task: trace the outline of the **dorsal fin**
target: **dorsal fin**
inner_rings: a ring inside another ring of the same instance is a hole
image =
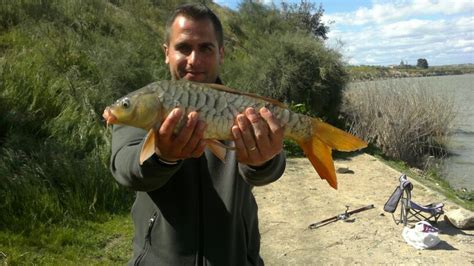
[[[210,83],[209,84],[205,84],[205,85],[217,90],[223,91],[234,94],[242,95],[258,99],[263,100],[281,108],[288,108],[285,104],[277,100],[270,98],[247,92],[239,91],[232,89],[220,84]]]

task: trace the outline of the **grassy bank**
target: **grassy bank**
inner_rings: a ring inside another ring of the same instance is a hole
[[[19,233],[6,230],[0,231],[0,265],[124,265],[130,259],[132,246],[131,244],[133,228],[129,214],[105,216],[95,222],[89,221],[79,221],[75,223],[60,225],[39,226],[35,231]]]

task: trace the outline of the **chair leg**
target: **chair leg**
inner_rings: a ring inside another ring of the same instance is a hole
[[[402,197],[400,201],[401,203],[400,218],[400,222],[403,223],[404,226],[407,226],[408,222],[408,217],[410,209],[409,200],[410,202],[410,195],[407,193],[411,193],[405,190]]]

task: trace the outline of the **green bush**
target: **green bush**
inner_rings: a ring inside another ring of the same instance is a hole
[[[313,115],[322,117],[333,123],[337,121],[338,111],[343,89],[348,81],[348,77],[341,59],[341,54],[324,46],[322,41],[304,31],[295,31],[280,25],[285,25],[273,9],[256,9],[244,10],[230,22],[233,26],[233,34],[238,36],[241,32],[245,32],[246,41],[237,45],[230,49],[227,55],[223,74],[224,80],[228,82],[229,86],[261,94],[288,103],[301,103],[308,107]],[[272,25],[273,30],[280,28],[279,32],[272,32],[264,25]]]

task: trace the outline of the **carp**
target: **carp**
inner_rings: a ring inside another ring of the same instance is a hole
[[[199,115],[199,119],[208,124],[203,138],[208,140],[208,147],[220,160],[225,160],[225,151],[232,148],[224,146],[218,140],[233,140],[231,129],[235,122],[236,116],[247,108],[252,107],[256,110],[266,106],[285,128],[284,137],[295,141],[302,149],[320,177],[328,182],[333,188],[337,189],[337,182],[334,164],[332,158],[332,150],[345,151],[354,151],[367,147],[366,142],[346,132],[324,122],[320,119],[297,113],[290,110],[282,103],[276,100],[245,92],[238,91],[216,84],[197,83],[184,80],[168,80],[154,82],[119,99],[113,104],[105,108],[103,116],[108,124],[121,124],[141,128],[148,131],[146,138],[140,154],[140,164],[152,156],[155,151],[155,131],[173,109],[177,107],[183,110],[186,115],[195,110]],[[175,130],[179,132],[180,128],[185,125],[187,116],[183,115]]]

